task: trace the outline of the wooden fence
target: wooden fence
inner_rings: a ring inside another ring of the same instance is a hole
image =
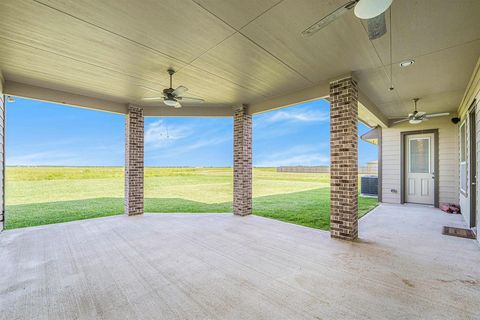
[[[330,166],[281,166],[276,168],[277,172],[303,173],[330,173]],[[359,174],[377,175],[378,171],[378,165],[377,161],[369,161],[366,166],[361,166],[358,168]]]

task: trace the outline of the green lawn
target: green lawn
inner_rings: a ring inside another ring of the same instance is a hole
[[[123,214],[123,169],[118,167],[113,168],[90,167],[81,168],[63,167],[6,167],[6,228],[10,229],[120,214]],[[232,168],[146,168],[145,177],[145,212],[232,212]],[[254,173],[254,214],[321,229],[329,229],[329,176],[324,174],[278,173],[273,169],[255,168]],[[359,197],[359,216],[363,215],[377,205],[376,199]]]

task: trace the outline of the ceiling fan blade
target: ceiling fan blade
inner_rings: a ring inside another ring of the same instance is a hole
[[[204,99],[191,97],[187,97],[183,96],[185,97],[178,97],[176,98],[182,101],[189,102],[200,102],[200,103],[205,101]]]
[[[439,113],[425,114],[425,117],[428,118],[439,117],[443,116],[447,116],[451,113],[446,112],[444,113]]]
[[[397,120],[392,123],[395,124],[403,122],[408,121],[411,119],[409,118],[405,118],[403,119]]]
[[[182,106],[180,102],[178,101],[177,101],[174,107],[175,108],[181,108]]]
[[[147,101],[153,101],[164,100],[164,97],[145,97],[147,98],[142,98],[142,100]]]
[[[367,20],[367,22],[368,36],[370,40],[374,40],[379,38],[384,35],[387,31],[385,19],[385,12],[373,18]]]
[[[184,86],[180,86],[176,88],[172,93],[173,95],[179,97],[177,96],[181,96],[181,95],[189,90],[187,87]]]
[[[301,36],[306,37],[312,36],[312,35],[328,25],[329,24],[354,7],[358,0],[353,0],[348,2],[344,5],[338,8],[309,27],[303,31],[302,30]]]

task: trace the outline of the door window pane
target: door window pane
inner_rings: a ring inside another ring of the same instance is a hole
[[[430,139],[426,138],[420,139],[410,139],[410,173],[430,173],[429,163],[430,165]]]

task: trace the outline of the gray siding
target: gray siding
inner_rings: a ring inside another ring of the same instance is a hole
[[[480,217],[478,207],[479,209],[480,202],[479,204],[480,199],[478,179],[479,175],[480,147],[480,105],[477,103],[475,111],[476,115],[476,151],[477,157],[476,168],[470,168],[470,120],[467,110],[462,114],[462,123],[465,119],[467,133],[466,142],[466,159],[467,167],[466,165],[467,173],[466,177],[467,179],[467,194],[460,193],[459,196],[460,205],[462,210],[462,214],[466,222],[469,223],[470,221],[470,201],[471,191],[470,170],[476,170],[477,182],[477,189],[475,190],[477,197],[476,196],[477,206],[477,212],[475,213],[477,216],[477,226]],[[480,92],[478,92],[476,98],[480,100]],[[458,139],[460,142],[460,133]]]
[[[401,167],[400,169],[401,162],[400,158],[401,148],[401,132],[431,129],[439,129],[439,201],[444,202],[459,203],[459,177],[458,168],[459,164],[458,137],[458,126],[451,123],[451,116],[428,121],[418,125],[412,125],[405,123],[389,128],[382,129],[382,201],[389,203],[400,203],[401,199]]]

